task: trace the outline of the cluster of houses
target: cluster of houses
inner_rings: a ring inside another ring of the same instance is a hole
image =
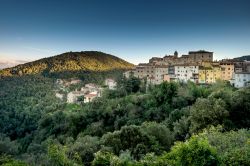
[[[184,82],[191,81],[198,84],[209,84],[214,83],[218,80],[230,81],[231,84],[238,88],[250,85],[250,61],[246,61],[230,59],[226,59],[219,61],[213,61],[213,52],[201,50],[199,51],[190,51],[187,55],[183,55],[179,57],[177,51],[172,55],[167,55],[162,58],[160,57],[154,57],[149,60],[149,63],[141,63],[131,70],[124,73],[124,76],[127,77],[134,76],[141,79],[147,79],[147,83],[152,84],[159,84],[165,81],[175,81]]]
[[[105,87],[102,87],[98,85],[93,83],[89,83],[82,86],[79,90],[77,89],[73,91],[68,92],[67,87],[74,85],[80,84],[82,81],[78,79],[65,80],[59,79],[56,82],[56,83],[59,87],[60,91],[65,93],[59,93],[59,91],[57,91],[55,95],[62,100],[65,98],[66,98],[67,103],[80,103],[82,102],[87,103],[92,102],[95,98],[100,97],[101,97],[104,89],[107,88],[113,90],[116,88],[117,84],[115,80],[109,78],[104,81]]]

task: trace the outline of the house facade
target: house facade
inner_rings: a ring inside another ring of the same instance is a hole
[[[241,72],[239,73],[235,73],[234,76],[234,85],[236,88],[240,88],[245,87],[250,85],[250,72]]]
[[[109,87],[108,88],[112,90],[116,89],[117,83],[115,80],[109,78],[105,80],[105,85]]]
[[[187,82],[189,80],[193,82],[198,83],[199,67],[198,65],[176,65],[175,68],[175,72],[176,80],[180,81],[181,82]]]

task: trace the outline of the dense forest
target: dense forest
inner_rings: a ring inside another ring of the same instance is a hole
[[[20,77],[8,77],[0,80],[0,165],[10,166],[15,165],[32,166],[43,165],[64,166],[91,165],[95,166],[103,165],[122,166],[131,165],[146,166],[152,165],[159,166],[164,165],[168,166],[211,165],[250,165],[250,88],[236,89],[224,82],[217,82],[216,84],[203,86],[194,84],[190,82],[186,84],[165,82],[156,86],[146,86],[145,82],[133,77],[128,79],[117,76],[118,86],[116,90],[105,90],[104,95],[90,103],[78,105],[67,104],[56,98],[54,93],[55,83],[54,78],[37,75],[28,75]],[[85,81],[94,81],[93,77],[89,76]]]
[[[101,52],[93,51],[85,51],[83,52],[69,52],[59,55],[52,57],[42,59],[32,62],[16,66],[11,68],[0,70],[0,77],[13,76],[17,76],[37,74],[41,74],[45,76],[64,75],[64,73],[68,73],[73,74],[80,72],[99,72],[110,71],[116,69],[120,70],[129,69],[133,68],[133,64],[127,62],[115,56]]]

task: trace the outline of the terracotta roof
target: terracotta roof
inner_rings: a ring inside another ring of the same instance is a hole
[[[98,95],[96,94],[89,94],[85,95],[85,97],[96,97]]]

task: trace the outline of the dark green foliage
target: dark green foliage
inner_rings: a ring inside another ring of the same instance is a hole
[[[173,133],[167,128],[167,126],[162,123],[150,122],[144,122],[141,127],[141,131],[145,133],[146,135],[150,137],[150,139],[156,141],[160,145],[158,151],[155,153],[160,154],[161,152],[162,151],[168,151],[172,145],[174,141]]]
[[[250,126],[250,88],[248,87],[249,88],[244,88],[239,90],[234,93],[233,93],[231,105],[230,118],[231,120],[237,128],[249,128]]]
[[[5,136],[6,135],[0,134],[0,155],[6,154],[11,155],[16,155],[18,153],[18,149],[19,145],[15,142],[17,141],[11,141],[10,138]]]
[[[157,142],[148,135],[145,133],[141,132],[140,127],[132,125],[133,126],[128,126],[122,127],[120,131],[115,131],[114,133],[110,133],[106,134],[102,137],[101,141],[105,146],[110,147],[112,148],[112,152],[114,152],[114,154],[119,155],[121,151],[127,150],[131,151],[132,156],[136,159],[142,158],[140,157],[148,152],[156,150],[155,148],[158,146],[158,142]]]
[[[126,79],[121,76],[121,71],[110,71],[101,73],[89,72],[76,72],[78,76],[81,76],[82,84],[93,82],[103,85],[103,80],[109,75],[118,78],[118,85],[116,90],[105,90],[102,97],[97,99],[90,103],[78,105],[74,104],[67,104],[55,98],[55,88],[54,79],[37,75],[5,78],[0,80],[0,150],[1,162],[11,162],[24,164],[18,160],[24,161],[31,165],[134,165],[140,166],[183,165],[236,165],[246,165],[249,161],[249,133],[247,129],[236,131],[240,128],[249,128],[249,108],[250,88],[237,90],[222,82],[206,87],[196,85],[192,83],[185,84],[165,83],[155,86],[151,85],[145,93],[145,83],[133,77]],[[203,130],[214,125],[221,125],[221,131]],[[61,75],[54,72],[51,77]],[[82,86],[78,85],[70,88],[74,89]],[[65,78],[71,75],[65,72]],[[174,144],[177,141],[184,141]],[[237,130],[230,132],[231,129]]]
[[[191,132],[196,132],[200,130],[205,128],[210,125],[215,125],[222,124],[229,115],[228,111],[226,110],[226,106],[225,102],[221,99],[210,98],[208,99],[198,99],[194,105],[192,106],[190,114],[191,126]]]
[[[53,87],[53,83],[51,79],[45,78],[41,76],[26,76],[22,77],[18,77],[8,78],[0,80],[0,87],[3,88],[0,92],[0,110],[1,114],[0,119],[0,133],[3,133],[7,136],[12,140],[18,139],[22,143],[21,150],[25,151],[33,137],[33,135],[36,130],[38,126],[38,122],[42,115],[44,115],[49,112],[52,112],[56,110],[61,108],[61,104],[54,96]]]
[[[94,153],[96,153],[100,148],[99,138],[97,137],[93,137],[86,135],[87,136],[82,136],[81,133],[73,144],[69,144],[68,146],[69,148],[67,153],[71,159],[79,158],[81,162],[85,163],[86,165],[90,165],[94,158]]]
[[[130,93],[134,93],[139,91],[140,89],[141,82],[139,78],[133,77],[130,78],[126,80],[125,81],[124,86],[127,92]]]
[[[177,94],[177,85],[175,83],[171,83],[163,82],[163,83],[157,86],[153,89],[152,94],[154,97],[158,105],[169,104],[171,104],[173,100],[174,96],[175,98]]]
[[[180,119],[175,122],[174,122],[173,126],[175,127],[173,127],[174,135],[176,140],[182,141],[190,137],[190,134],[189,129],[191,124],[190,119],[186,116],[182,116]]]

